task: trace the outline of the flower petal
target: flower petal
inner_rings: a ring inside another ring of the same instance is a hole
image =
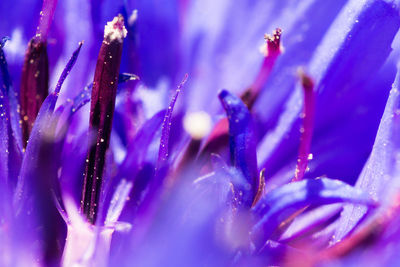
[[[398,117],[400,106],[400,95],[399,91],[400,79],[400,70],[395,80],[386,105],[372,151],[366,164],[356,183],[356,187],[361,189],[384,205],[380,209],[385,210],[392,200],[393,195],[400,188],[400,180],[396,178],[398,176],[393,174],[396,158],[396,154],[399,150],[399,145],[397,144],[399,123]],[[342,213],[334,239],[337,242],[347,235],[360,221],[367,212],[367,208],[354,205],[347,205]]]
[[[315,128],[311,152],[318,150],[324,152],[319,155],[314,155],[314,161],[318,160],[324,164],[324,169],[319,169],[319,175],[324,174],[345,179],[351,183],[355,180],[365,161],[364,151],[368,151],[378,121],[373,120],[374,116],[369,117],[362,135],[358,134],[359,127],[365,127],[360,122],[364,109],[370,114],[375,114],[383,108],[383,104],[372,101],[382,95],[381,89],[377,87],[372,88],[372,93],[366,89],[371,82],[376,80],[383,65],[391,50],[391,44],[400,25],[400,18],[397,4],[393,5],[381,0],[377,1],[366,0],[362,1],[352,0],[346,5],[325,36],[308,67],[309,74],[316,79],[317,85]],[[274,129],[267,133],[259,147],[258,154],[262,166],[268,170],[268,176],[277,173],[282,167],[282,162],[288,162],[288,155],[293,155],[299,139],[298,127],[301,108],[301,100],[300,87],[290,96]],[[370,97],[371,105],[364,104],[366,97]],[[327,147],[327,140],[336,140]],[[346,157],[343,157],[342,152],[346,146]],[[335,126],[336,131],[332,131],[331,126]],[[355,123],[360,124],[358,128],[354,127]],[[354,159],[350,164],[348,159]],[[319,149],[322,145],[325,149]]]
[[[251,115],[245,104],[239,98],[224,89],[218,94],[223,106],[226,111],[229,123],[229,141],[232,164],[241,171],[250,188],[246,191],[250,193],[243,196],[244,205],[250,207],[258,190],[258,174],[254,135]]]
[[[252,236],[258,247],[266,240],[270,238],[272,234],[279,224],[288,218],[298,210],[308,205],[313,204],[321,205],[322,204],[328,204],[340,202],[351,202],[371,206],[376,205],[376,202],[372,200],[369,196],[360,190],[353,187],[338,180],[334,180],[325,178],[314,180],[306,180],[285,185],[270,192],[262,198],[252,210],[254,214],[260,218],[252,229]]]

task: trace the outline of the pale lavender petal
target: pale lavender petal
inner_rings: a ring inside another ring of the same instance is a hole
[[[304,214],[297,216],[294,220],[282,235],[280,238],[280,242],[287,242],[295,238],[320,225],[329,221],[332,217],[336,215],[342,210],[343,206],[342,204],[329,204],[331,205],[326,205],[315,209]]]
[[[333,180],[325,178],[314,180],[306,180],[299,182],[295,182],[285,185],[270,192],[262,198],[252,210],[259,219],[253,228],[252,232],[252,236],[258,247],[266,240],[270,238],[277,226],[288,218],[294,213],[300,209],[312,204],[320,205],[323,204],[330,204],[340,202],[348,202],[357,203],[369,206],[373,206],[377,204],[368,195],[360,190],[353,187],[338,180]]]
[[[124,178],[120,183],[115,191],[109,207],[108,209],[106,218],[105,223],[106,226],[110,226],[114,225],[117,221],[125,205],[125,204],[128,200],[129,195],[132,188],[133,183],[131,182],[127,182]]]

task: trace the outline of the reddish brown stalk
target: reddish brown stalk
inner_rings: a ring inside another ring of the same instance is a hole
[[[20,109],[22,132],[23,146],[26,147],[32,127],[41,106],[48,94],[49,70],[49,65],[47,51],[47,37],[54,14],[57,3],[57,0],[44,0],[40,16],[39,25],[35,36],[29,42],[25,57],[21,80],[20,95]]]
[[[47,43],[36,38],[32,38],[28,45],[25,57],[22,73],[20,92],[20,103],[21,107],[20,109],[23,144],[26,147],[28,139],[37,115],[42,104],[48,94],[49,68],[47,49]]]
[[[90,142],[88,152],[84,177],[84,184],[82,193],[81,210],[86,216],[89,222],[95,223],[97,214],[98,206],[102,183],[106,152],[109,146],[115,102],[116,93],[121,57],[122,53],[123,39],[126,35],[126,31],[124,24],[123,18],[120,14],[105,26],[104,40],[100,49],[95,72],[91,100],[90,121],[90,125],[89,129],[90,133],[95,133],[95,142]]]
[[[304,94],[303,124],[301,130],[300,146],[298,156],[294,179],[293,177],[292,181],[298,181],[302,179],[307,169],[308,162],[310,155],[310,151],[311,143],[313,132],[314,125],[315,107],[315,101],[314,84],[313,80],[302,71],[299,71],[302,86]]]

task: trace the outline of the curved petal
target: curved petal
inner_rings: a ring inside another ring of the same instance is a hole
[[[324,178],[314,180],[306,180],[299,182],[294,182],[283,186],[272,191],[259,200],[257,204],[252,210],[258,220],[252,230],[251,234],[258,248],[266,240],[270,238],[272,234],[279,224],[287,219],[296,211],[308,205],[313,204],[319,205],[324,204],[330,204],[340,202],[351,202],[371,206],[375,206],[376,202],[370,198],[367,194],[362,191],[340,181]]]

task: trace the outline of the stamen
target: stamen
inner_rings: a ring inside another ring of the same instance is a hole
[[[241,98],[243,102],[248,106],[249,110],[251,110],[262,88],[266,82],[274,66],[277,59],[282,52],[281,39],[281,35],[282,31],[279,27],[274,31],[272,36],[267,34],[264,37],[266,44],[263,50],[265,58],[260,69],[258,74],[255,80],[251,86],[245,91],[241,94]]]
[[[96,142],[89,145],[85,171],[81,205],[81,210],[86,216],[89,221],[94,224],[96,220],[98,206],[102,183],[106,152],[109,146],[115,102],[117,85],[122,52],[122,44],[127,32],[124,26],[123,16],[119,15],[105,25],[104,39],[99,53],[95,73],[91,98],[90,125],[90,132],[96,132]]]
[[[301,134],[300,145],[297,162],[295,173],[295,175],[291,182],[298,181],[302,179],[307,169],[308,160],[312,158],[310,151],[312,137],[314,125],[315,107],[315,102],[314,83],[312,79],[300,69],[299,74],[301,81],[302,86],[304,93],[304,97],[303,124],[301,130]]]
[[[23,146],[26,147],[34,122],[41,106],[48,94],[49,70],[49,65],[47,51],[47,45],[46,41],[41,41],[33,37],[30,41],[26,52],[22,74],[20,90],[20,102],[21,108],[20,112],[22,127],[22,132]]]
[[[49,67],[47,51],[47,37],[53,18],[55,10],[57,4],[57,0],[44,0],[36,34],[29,42],[25,57],[21,80],[20,93],[20,101],[21,107],[20,111],[22,131],[22,140],[24,148],[26,147],[34,122],[41,106],[48,94],[49,72]]]

